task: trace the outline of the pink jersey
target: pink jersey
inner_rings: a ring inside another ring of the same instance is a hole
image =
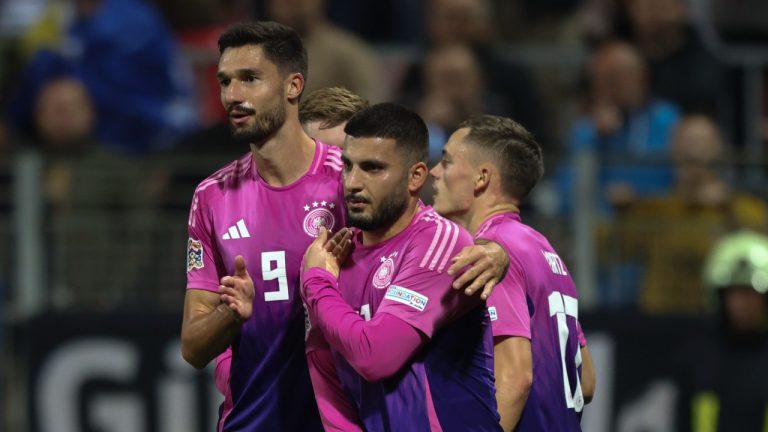
[[[218,292],[220,278],[234,273],[234,257],[242,254],[255,285],[252,317],[243,324],[239,337],[233,342],[230,385],[232,408],[230,413],[222,412],[218,430],[252,430],[319,431],[321,427],[308,373],[304,352],[305,318],[299,291],[299,270],[303,254],[322,226],[334,231],[344,226],[341,150],[317,141],[315,155],[308,173],[287,187],[271,187],[260,177],[250,153],[231,163],[200,183],[193,198],[189,219],[189,235],[187,257],[187,288]]]
[[[492,367],[492,341],[485,311],[478,296],[469,297],[450,287],[454,277],[447,274],[451,258],[464,247],[472,244],[471,236],[462,228],[438,215],[429,207],[424,206],[405,230],[391,239],[374,245],[366,246],[361,243],[361,233],[355,233],[353,250],[341,270],[337,287],[346,303],[367,320],[377,321],[377,316],[390,315],[418,330],[427,341],[395,375],[378,382],[367,382],[340,353],[335,352],[339,380],[358,412],[360,421],[366,430],[457,430],[498,430]]]
[[[543,235],[522,223],[518,213],[502,213],[494,216],[485,221],[477,231],[475,238],[495,241],[507,251],[510,261],[508,274],[495,288],[487,302],[494,336],[518,336],[530,339],[533,363],[533,383],[516,431],[580,431],[580,417],[584,402],[580,384],[580,369],[581,363],[580,344],[583,340],[578,323],[578,296],[575,285],[566,266]]]

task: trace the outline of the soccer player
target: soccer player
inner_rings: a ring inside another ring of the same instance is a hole
[[[582,350],[586,343],[578,327],[578,293],[566,266],[544,236],[522,223],[519,213],[519,205],[543,174],[542,150],[529,132],[519,124],[507,118],[485,115],[463,122],[444,147],[442,160],[430,171],[435,180],[435,210],[466,228],[477,238],[499,242],[507,251],[510,258],[509,271],[493,292],[487,302],[493,330],[497,400],[502,425],[505,431],[580,431],[580,418],[585,399],[581,380]],[[584,375],[589,394],[594,391],[594,376],[590,360]]]
[[[368,101],[346,89],[341,87],[332,87],[316,90],[308,95],[299,105],[299,119],[304,130],[309,136],[323,143],[342,148],[345,137],[344,127],[349,119],[358,111],[369,106]],[[225,396],[224,407],[231,407],[232,403],[230,389],[230,369],[232,352],[230,347],[216,358],[215,376],[217,389]]]
[[[324,143],[343,148],[345,135],[344,130],[347,121],[356,113],[369,105],[367,100],[342,87],[332,87],[315,90],[299,105],[299,119],[304,129],[308,135]]]
[[[218,430],[322,431],[304,354],[304,313],[298,291],[301,256],[322,227],[332,230],[344,226],[341,150],[308,137],[299,123],[298,106],[307,73],[307,56],[301,40],[293,30],[270,21],[237,25],[224,32],[219,39],[220,57],[217,78],[220,84],[221,100],[229,116],[234,138],[250,147],[250,151],[201,182],[193,195],[188,223],[187,282],[181,337],[183,358],[198,369],[205,366],[228,347],[232,347],[231,367],[228,386],[233,404],[221,408]],[[469,293],[482,289],[485,296],[501,273],[500,257],[506,254],[487,246],[464,250],[450,268],[461,268],[473,262],[472,268],[453,281]],[[249,290],[235,289],[229,285],[249,275],[244,262],[249,262],[254,283]]]
[[[427,127],[418,115],[400,106],[384,103],[360,111],[347,123],[345,148],[342,157],[344,165],[344,185],[348,224],[358,230],[339,241],[352,244],[348,259],[325,243],[329,235],[324,230],[308,249],[304,259],[302,290],[311,325],[307,348],[310,372],[326,430],[426,431],[431,430],[460,431],[475,430],[490,431],[499,429],[493,384],[492,337],[483,301],[477,296],[467,297],[450,288],[454,278],[446,273],[450,258],[473,240],[467,231],[441,217],[417,198],[428,175]]]

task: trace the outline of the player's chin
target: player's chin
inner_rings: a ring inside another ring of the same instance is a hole
[[[371,221],[371,217],[365,214],[361,211],[357,212],[349,211],[347,215],[347,225],[354,228],[365,229],[370,225]]]
[[[439,193],[435,193],[432,197],[432,202],[433,202],[432,206],[434,210],[440,213],[440,209],[443,207],[443,203],[441,199],[441,195]]]

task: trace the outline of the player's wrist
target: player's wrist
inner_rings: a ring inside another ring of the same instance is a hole
[[[220,313],[224,314],[228,319],[238,325],[242,325],[243,321],[244,321],[237,312],[230,308],[230,307],[223,303],[218,305],[216,309]]]

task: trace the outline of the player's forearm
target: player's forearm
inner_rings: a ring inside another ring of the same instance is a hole
[[[194,316],[183,323],[181,337],[183,358],[195,368],[202,369],[212,360],[229,346],[234,338],[239,332],[241,324],[235,315],[227,306],[222,304],[207,313]]]
[[[582,360],[581,377],[581,383],[583,395],[585,403],[590,403],[593,399],[596,387],[596,374],[590,352],[586,345],[580,347]]]
[[[315,350],[307,353],[307,362],[315,396],[325,431],[361,431],[360,421],[355,408],[346,395],[335,369],[335,364],[331,352],[327,350]]]
[[[500,336],[494,338],[494,369],[496,381],[496,390],[497,408],[501,417],[501,426],[506,431],[512,431],[519,421],[533,382],[533,366],[530,340],[524,337],[516,336]]]
[[[333,276],[326,272],[315,272],[311,269],[305,276],[305,295],[311,322],[321,330],[329,345],[339,352],[362,377],[371,382],[379,381],[393,375],[403,367],[422,343],[422,338],[418,331],[403,321],[388,314],[377,314],[372,321],[366,321],[345,302],[336,288]]]
[[[519,422],[523,409],[527,400],[530,389],[530,385],[521,380],[516,380],[519,382],[505,382],[497,380],[496,385],[497,387],[496,392],[497,406],[500,416],[500,424],[505,432],[512,431]]]

